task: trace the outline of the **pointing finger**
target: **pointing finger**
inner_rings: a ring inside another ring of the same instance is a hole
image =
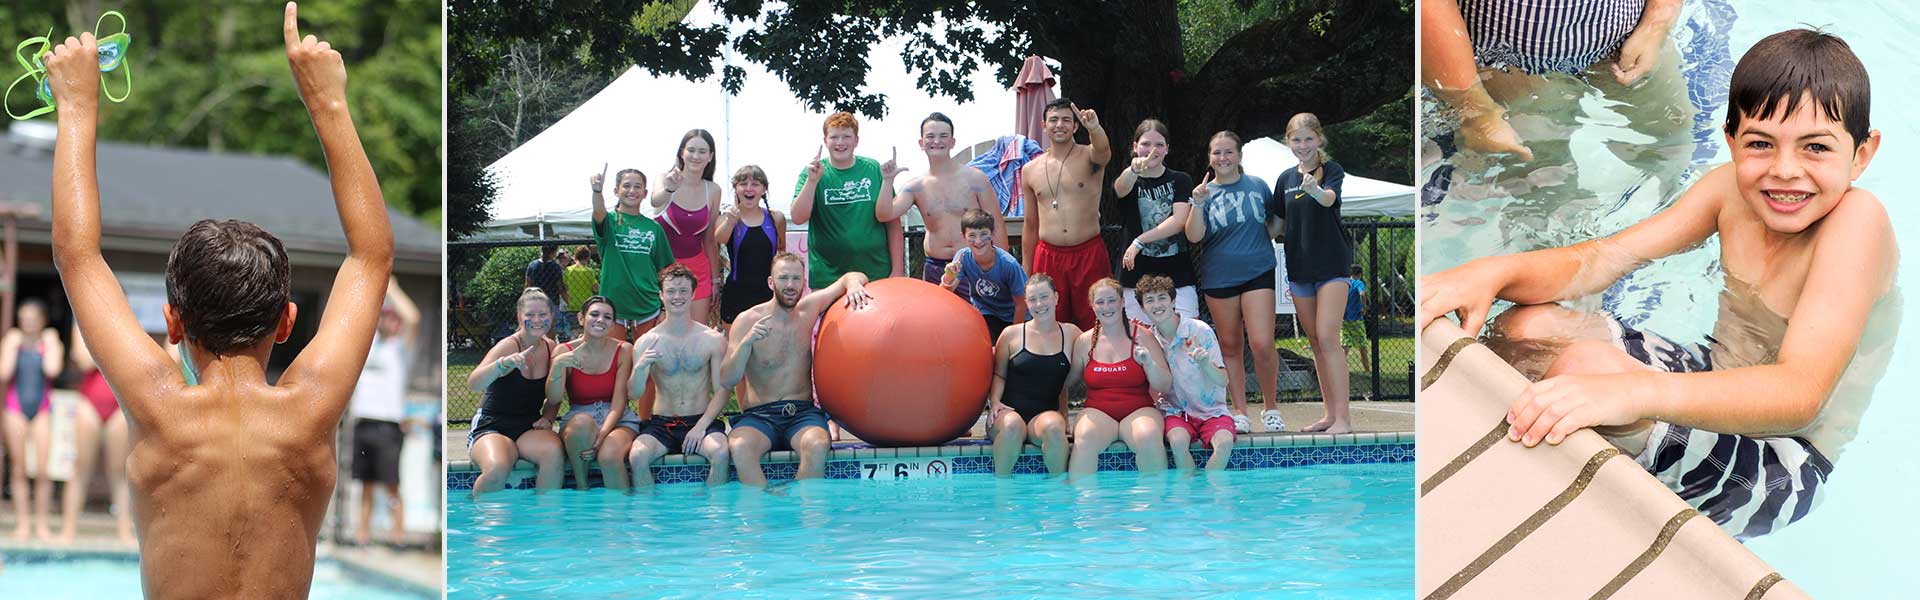
[[[284,15],[283,30],[286,45],[288,50],[293,50],[298,46],[300,38],[297,29],[297,5],[293,2],[288,2],[285,7]]]
[[[817,148],[816,155],[814,158],[817,162],[820,159],[824,150],[824,146],[822,145]]]

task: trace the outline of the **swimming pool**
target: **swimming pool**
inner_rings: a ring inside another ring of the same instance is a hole
[[[1920,281],[1920,265],[1910,257],[1920,250],[1920,207],[1907,197],[1906,177],[1920,157],[1920,111],[1911,100],[1920,89],[1911,57],[1920,54],[1912,33],[1920,27],[1920,15],[1909,4],[1890,2],[1809,3],[1774,1],[1689,0],[1675,29],[1694,114],[1692,138],[1697,144],[1682,165],[1642,169],[1620,158],[1619,148],[1652,139],[1627,127],[1618,107],[1592,96],[1579,99],[1584,115],[1568,141],[1578,175],[1526,173],[1539,183],[1578,182],[1558,192],[1555,206],[1502,193],[1499,169],[1484,177],[1436,179],[1450,169],[1474,165],[1428,164],[1428,189],[1444,188],[1449,198],[1434,204],[1432,194],[1423,194],[1421,253],[1423,273],[1455,266],[1471,257],[1564,243],[1615,231],[1666,206],[1684,185],[1663,189],[1664,181],[1687,182],[1703,168],[1730,160],[1716,126],[1723,122],[1726,84],[1734,62],[1762,36],[1810,24],[1845,38],[1871,74],[1875,101],[1871,123],[1884,134],[1880,152],[1855,185],[1875,191],[1888,210],[1907,259],[1895,283],[1910,293]],[[1920,572],[1910,567],[1919,558],[1920,518],[1911,508],[1920,471],[1912,459],[1920,450],[1912,427],[1920,423],[1920,408],[1906,392],[1920,385],[1920,374],[1899,366],[1920,363],[1920,336],[1911,331],[1916,319],[1906,318],[1887,373],[1877,386],[1859,433],[1836,466],[1823,502],[1804,520],[1776,534],[1750,541],[1748,547],[1813,597],[1898,597],[1920,585]],[[1717,242],[1645,267],[1587,305],[1686,342],[1703,339],[1715,317],[1721,281]]]
[[[141,596],[141,582],[137,557],[119,553],[45,553],[26,551],[6,553],[5,571],[0,574],[0,597],[42,600],[93,600],[105,598],[133,598]],[[322,560],[316,564],[310,598],[314,600],[418,600],[438,597],[437,593],[416,589],[331,560]]]
[[[555,596],[705,597],[717,594],[781,597],[954,597],[973,590],[999,597],[1287,597],[1404,598],[1413,583],[1413,503],[1410,463],[1318,465],[1210,473],[1107,472],[1073,485],[1055,477],[970,475],[896,483],[815,479],[762,490],[733,484],[717,487],[670,485],[634,495],[605,491],[542,493],[512,489],[471,501],[455,496],[448,506],[448,597]]]

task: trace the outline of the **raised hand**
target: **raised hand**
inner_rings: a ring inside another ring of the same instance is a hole
[[[346,100],[345,90],[347,76],[342,56],[327,43],[310,34],[302,38],[297,29],[297,5],[290,1],[286,6],[283,27],[283,31],[291,70],[302,99],[311,111],[323,106],[344,108]]]
[[[906,168],[899,167],[897,163],[897,147],[894,147],[891,158],[881,165],[881,169],[883,180],[893,180],[898,174],[907,170]]]
[[[769,319],[764,317],[754,323],[745,341],[747,343],[755,343],[765,338],[771,332],[771,325]]]
[[[91,32],[86,32],[77,38],[69,37],[62,43],[53,47],[41,60],[45,65],[47,82],[54,99],[55,106],[64,109],[76,109],[90,114],[97,108],[100,83],[97,40]]]
[[[675,193],[680,186],[684,185],[684,172],[676,166],[666,171],[662,182],[663,189],[669,193]]]
[[[550,369],[553,373],[568,369],[579,367],[580,360],[575,351],[567,351],[554,358]]]
[[[1192,192],[1191,202],[1196,205],[1204,203],[1208,199],[1211,194],[1211,185],[1214,178],[1210,169],[1198,186],[1196,186]]]
[[[1078,118],[1083,127],[1090,128],[1095,128],[1099,127],[1099,122],[1098,117],[1094,110],[1090,109],[1081,109],[1076,104],[1071,107],[1078,116]]]
[[[602,173],[594,175],[590,177],[590,186],[593,192],[598,193],[602,193],[605,178],[608,170],[608,163],[603,163],[603,169]]]
[[[1300,188],[1305,189],[1315,187],[1317,186],[1317,178],[1312,173],[1305,171],[1300,171],[1301,181]]]
[[[664,355],[658,347],[657,340],[649,342],[643,350],[639,354],[638,360],[634,365],[634,369],[646,369],[657,363],[664,358]]]
[[[1206,347],[1192,344],[1189,340],[1187,354],[1195,364],[1204,365],[1210,364],[1208,360],[1210,355]]]
[[[957,287],[960,270],[959,256],[956,253],[955,260],[951,261],[945,266],[940,285],[945,288],[949,289],[953,289]]]
[[[1151,366],[1153,356],[1149,348],[1144,344],[1137,343],[1133,347],[1133,357],[1137,362],[1143,366]],[[1152,338],[1147,338],[1147,343],[1152,343]],[[1140,338],[1137,333],[1136,339]],[[1148,335],[1152,335],[1149,331]]]
[[[817,181],[819,177],[823,174],[824,168],[821,160],[825,146],[821,146],[816,150],[816,155],[810,163],[804,169],[809,181]]]

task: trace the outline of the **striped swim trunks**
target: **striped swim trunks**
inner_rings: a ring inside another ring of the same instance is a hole
[[[1537,75],[1557,72],[1578,75],[1594,64],[1613,55],[1640,22],[1646,0],[1463,0],[1459,3],[1478,64],[1494,68],[1515,68],[1528,74]]]
[[[1646,446],[1634,460],[1681,498],[1737,539],[1745,540],[1771,533],[1806,516],[1820,499],[1819,494],[1834,466],[1810,443],[1799,437],[1753,437],[1712,432],[1658,421],[1649,431]],[[1611,320],[1614,344],[1638,361],[1663,372],[1680,373],[1711,371],[1712,365],[1711,349],[1703,345],[1684,346]]]

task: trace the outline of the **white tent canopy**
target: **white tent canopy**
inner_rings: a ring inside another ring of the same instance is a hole
[[[1348,173],[1344,179],[1341,215],[1345,217],[1370,216],[1402,217],[1411,218],[1415,209],[1414,196],[1415,190],[1412,186],[1371,179]],[[1271,185],[1281,172],[1298,165],[1298,160],[1283,143],[1268,136],[1245,143],[1242,149],[1242,171],[1261,178]]]

